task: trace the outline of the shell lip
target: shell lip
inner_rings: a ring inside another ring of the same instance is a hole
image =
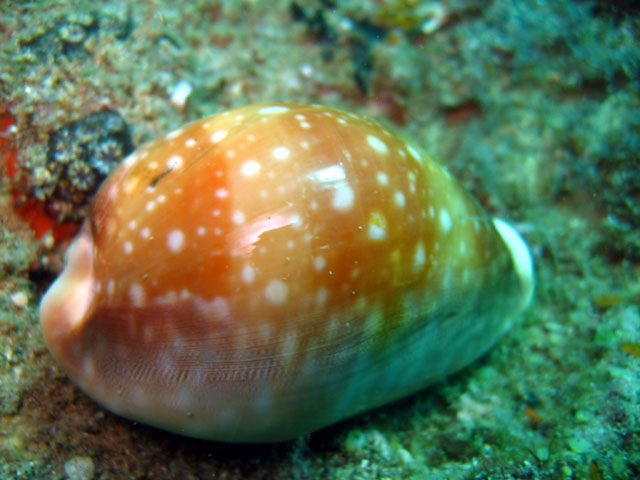
[[[66,255],[66,264],[62,273],[49,288],[43,297],[40,306],[40,323],[49,349],[59,358],[66,342],[80,327],[90,315],[95,302],[95,283],[93,263],[94,259],[94,248],[89,228],[85,225],[81,232],[68,249]]]

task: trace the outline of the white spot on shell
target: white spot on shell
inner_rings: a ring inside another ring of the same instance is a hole
[[[351,187],[348,184],[344,183],[337,187],[334,193],[332,201],[332,206],[337,210],[345,212],[350,210],[353,206],[354,200],[354,193]]]
[[[273,304],[280,305],[284,303],[287,299],[288,295],[288,287],[282,280],[276,279],[269,282],[265,289],[265,295],[268,301]]]
[[[200,236],[204,236],[205,232],[206,234],[206,230],[203,226],[199,226],[196,231],[197,235]]]
[[[260,163],[255,160],[249,160],[242,165],[241,170],[241,174],[244,176],[252,176],[256,174],[260,171],[261,166]]]
[[[379,226],[374,224],[370,224],[369,226],[368,235],[370,239],[375,240],[382,240],[386,238],[386,231],[382,228]]]
[[[405,197],[403,193],[397,190],[394,194],[394,199],[395,203],[399,208],[403,208],[405,205]]]
[[[144,239],[149,239],[150,237],[150,229],[147,227],[145,227],[140,230],[140,236]]]
[[[241,211],[234,211],[232,215],[232,221],[236,224],[243,224],[245,221],[245,216],[243,212]]]
[[[215,297],[210,304],[212,311],[219,317],[228,318],[230,314],[230,310],[228,302],[225,298],[221,297]]]
[[[377,152],[381,154],[385,154],[388,152],[388,148],[386,144],[379,138],[376,136],[370,134],[368,135],[367,136],[367,141],[370,146]]]
[[[228,190],[224,189],[225,188],[221,188],[216,190],[215,195],[218,198],[222,198],[220,199],[227,198],[229,194]]]
[[[332,166],[326,167],[309,174],[309,178],[315,181],[328,183],[329,182],[336,182],[344,180],[346,178],[346,174],[343,167],[338,165],[334,165]]]
[[[195,146],[197,142],[196,141],[194,138],[190,138],[185,141],[185,146],[191,148]]]
[[[249,265],[245,265],[242,270],[242,273],[241,271],[243,281],[247,284],[251,284],[255,278],[255,272],[252,266]]]
[[[130,167],[138,160],[139,156],[137,152],[134,152],[126,158],[123,162],[123,163],[126,167]]]
[[[326,289],[324,288],[320,288],[316,294],[316,304],[319,306],[323,306],[326,302],[328,297],[328,293]]]
[[[126,241],[123,245],[124,252],[127,254],[131,254],[133,250],[133,246],[131,242],[130,241]]]
[[[290,225],[295,229],[300,229],[303,225],[303,223],[301,217],[297,214],[292,214],[290,217]]]
[[[423,268],[426,263],[426,253],[424,245],[421,241],[417,245],[414,255],[413,262],[413,266],[414,272],[418,273]]]
[[[174,139],[182,133],[182,127],[181,127],[166,134],[165,139],[170,140]]]
[[[129,297],[131,302],[134,307],[139,307],[144,305],[145,299],[145,294],[144,290],[141,285],[137,283],[133,283],[129,289]]]
[[[184,245],[184,233],[180,230],[176,229],[171,231],[167,236],[167,245],[170,250],[175,253],[179,252],[183,249]]]
[[[282,113],[287,111],[290,109],[287,107],[278,105],[274,105],[272,106],[268,106],[261,108],[258,112],[259,114],[266,115],[271,114]]]
[[[389,182],[387,174],[383,172],[377,172],[376,177],[377,181],[379,185],[384,186],[388,185]]]
[[[290,150],[286,147],[284,146],[280,146],[275,148],[274,148],[272,153],[275,158],[279,160],[284,160],[288,158],[290,154]]]
[[[171,169],[176,169],[181,167],[183,163],[183,160],[181,156],[177,155],[172,155],[167,161],[167,167]]]
[[[210,140],[215,143],[220,141],[226,137],[228,131],[222,130],[214,132],[211,136]]]
[[[314,266],[317,271],[321,271],[325,268],[326,264],[326,259],[322,256],[318,256],[313,259]]]
[[[371,240],[384,240],[387,235],[387,221],[385,217],[379,212],[373,212],[370,216],[369,220],[368,231],[367,230],[368,236]]]
[[[440,225],[442,229],[445,233],[449,232],[452,226],[452,220],[448,210],[444,209],[440,211],[439,221],[440,219]]]
[[[117,185],[113,185],[109,190],[109,197],[111,200],[115,200],[117,197],[119,192],[118,191]]]
[[[175,304],[177,301],[177,297],[178,299],[176,292],[172,290],[170,290],[164,295],[158,296],[153,299],[154,303],[164,305],[168,305]]]
[[[406,148],[410,155],[416,160],[421,161],[422,159],[420,152],[415,148],[411,145],[407,145]]]

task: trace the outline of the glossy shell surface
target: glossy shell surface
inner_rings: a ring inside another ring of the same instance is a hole
[[[533,288],[531,259],[522,238],[506,223],[490,218],[445,170],[418,147],[368,118],[326,107],[292,104],[263,104],[240,108],[194,122],[141,147],[121,164],[100,189],[82,231],[69,250],[66,268],[41,302],[41,321],[47,344],[56,358],[82,389],[113,412],[168,430],[214,440],[262,442],[290,439],[416,391],[470,363],[497,341],[528,302]]]

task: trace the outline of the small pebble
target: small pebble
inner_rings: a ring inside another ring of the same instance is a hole
[[[592,446],[588,439],[579,436],[577,437],[573,437],[569,439],[568,443],[571,450],[575,452],[580,454],[585,453],[592,450]]]
[[[422,33],[427,34],[431,34],[440,29],[445,22],[447,17],[447,10],[442,4],[436,3],[432,3],[423,6],[422,9],[426,19],[421,26]]]
[[[28,295],[23,291],[19,291],[14,293],[9,297],[14,305],[20,308],[24,308],[28,303]]]
[[[64,463],[64,470],[69,480],[90,480],[94,477],[95,469],[93,461],[90,457],[84,456],[76,456]]]
[[[173,87],[170,100],[173,104],[181,108],[185,106],[186,102],[192,91],[192,87],[190,83],[186,81],[180,81]]]

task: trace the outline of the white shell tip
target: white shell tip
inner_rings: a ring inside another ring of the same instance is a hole
[[[504,241],[510,251],[515,269],[520,281],[522,294],[522,301],[520,305],[520,310],[524,310],[530,302],[533,294],[534,286],[534,270],[532,256],[528,246],[520,234],[509,223],[494,217],[493,222],[496,229]]]

